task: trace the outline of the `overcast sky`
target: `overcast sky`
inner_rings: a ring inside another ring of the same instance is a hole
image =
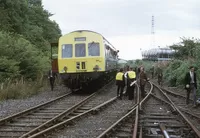
[[[131,0],[43,0],[43,4],[45,9],[54,14],[51,19],[56,21],[59,25],[62,31],[62,34],[65,34],[75,30],[83,29],[86,30],[91,30],[100,33],[118,49],[120,50],[119,57],[125,59],[141,59],[141,50],[153,48],[160,46],[161,47],[165,47],[173,44],[174,43],[180,42],[180,37],[191,37],[200,38],[200,0]],[[154,40],[153,44],[153,37],[151,36],[152,22],[152,14],[154,17],[154,33],[155,31]]]

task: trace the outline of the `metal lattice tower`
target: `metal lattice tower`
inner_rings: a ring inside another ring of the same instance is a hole
[[[151,48],[155,48],[155,37],[154,24],[154,16],[152,16],[152,20],[151,24],[152,22],[151,27]]]

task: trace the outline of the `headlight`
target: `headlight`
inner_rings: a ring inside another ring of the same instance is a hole
[[[65,65],[63,69],[66,73],[68,68],[66,66]]]
[[[95,65],[93,69],[95,71],[99,70],[99,66],[97,65]]]

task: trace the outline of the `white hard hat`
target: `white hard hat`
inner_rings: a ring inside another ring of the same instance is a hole
[[[186,86],[186,88],[189,88],[190,87],[188,83]]]

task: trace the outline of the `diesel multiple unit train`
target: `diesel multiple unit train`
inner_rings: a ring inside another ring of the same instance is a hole
[[[59,66],[56,70],[54,66],[53,72],[57,71],[62,79],[65,85],[73,91],[77,89],[90,87],[95,85],[92,84],[100,83],[104,82],[105,83],[115,75],[117,70],[118,52],[120,52],[99,33],[87,30],[78,30],[60,37],[58,44],[58,55],[57,62],[54,61],[52,65],[55,66],[56,63]]]

